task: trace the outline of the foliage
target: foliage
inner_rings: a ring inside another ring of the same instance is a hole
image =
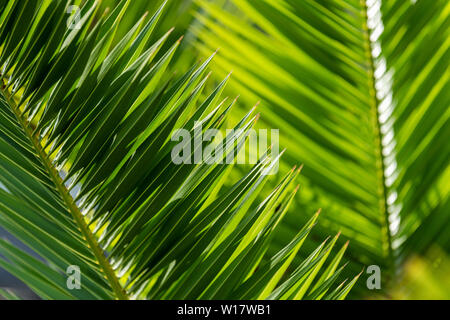
[[[260,156],[258,163],[231,188],[222,188],[231,167],[219,164],[173,164],[170,151],[176,143],[169,138],[174,130],[184,127],[192,133],[200,120],[203,129],[221,127],[234,103],[219,98],[229,78],[224,79],[213,91],[205,95],[202,91],[208,78],[205,74],[212,57],[177,77],[166,71],[181,39],[161,52],[171,30],[155,42],[149,41],[163,10],[162,6],[149,20],[143,17],[122,37],[114,39],[119,23],[131,0],[123,0],[107,14],[97,13],[98,1],[86,0],[81,9],[81,28],[67,28],[67,11],[70,1],[10,1],[0,1],[0,60],[2,83],[0,101],[0,225],[35,251],[43,261],[28,254],[6,241],[0,240],[0,266],[19,278],[43,299],[229,299],[344,299],[358,278],[335,285],[343,268],[340,263],[347,245],[332,253],[338,236],[324,241],[295,268],[290,265],[318,218],[318,212],[303,226],[283,249],[271,256],[266,253],[277,226],[282,219],[297,190],[291,187],[300,170],[292,169],[261,202],[257,198],[268,177],[263,174],[275,163],[269,150]],[[251,109],[234,127],[243,130],[232,133],[237,142],[225,150],[235,155],[257,118]],[[70,290],[67,285],[67,267],[77,265],[82,273],[81,290]],[[2,288],[0,295],[6,298],[17,297]]]
[[[296,203],[294,213],[315,206],[324,208],[324,215],[313,233],[319,237],[331,230],[341,229],[344,235],[352,240],[350,272],[354,272],[362,265],[381,265],[385,279],[383,287],[401,270],[403,261],[413,253],[422,253],[432,244],[438,244],[448,252],[450,223],[449,179],[450,89],[450,3],[445,0],[428,1],[330,0],[243,0],[229,1],[222,7],[212,1],[197,1],[200,8],[196,18],[203,24],[192,29],[198,35],[197,48],[204,53],[220,45],[221,51],[214,64],[215,70],[233,70],[233,80],[229,85],[246,100],[262,99],[263,125],[281,129],[281,145],[288,149],[283,159],[285,167],[299,161],[305,164],[302,181],[304,198]],[[282,226],[284,234],[278,233],[276,239],[290,235],[301,217],[288,214]],[[275,239],[275,243],[285,242]]]

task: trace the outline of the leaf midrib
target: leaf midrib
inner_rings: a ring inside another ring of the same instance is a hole
[[[105,276],[109,283],[117,299],[124,300],[130,299],[121,285],[112,267],[103,250],[100,246],[95,236],[90,230],[80,210],[77,206],[62,180],[57,169],[53,165],[31,129],[24,120],[15,102],[7,91],[2,89],[0,92],[4,97],[15,116],[17,121],[21,126],[30,142],[52,181],[79,229],[90,248],[97,261],[104,272]]]
[[[379,120],[379,113],[378,109],[379,105],[379,101],[376,95],[377,91],[376,87],[374,59],[372,55],[372,43],[370,39],[370,31],[368,27],[368,9],[365,0],[360,0],[363,17],[364,50],[366,62],[369,68],[368,73],[368,85],[370,97],[370,107],[372,122],[372,127],[374,135],[374,141],[376,161],[378,198],[379,198],[379,205],[380,221],[382,225],[382,234],[383,250],[385,255],[388,259],[388,266],[391,271],[393,271],[394,265],[394,255],[392,241],[392,235],[390,229],[387,196],[388,192],[386,182],[385,169],[382,140],[381,127]]]

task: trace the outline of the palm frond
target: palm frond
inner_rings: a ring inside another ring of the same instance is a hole
[[[321,236],[333,229],[340,229],[346,237],[352,239],[351,254],[352,260],[365,265],[375,264],[383,267],[385,278],[392,278],[405,258],[414,252],[422,252],[434,242],[448,248],[449,212],[449,145],[446,141],[449,134],[449,75],[449,43],[450,22],[448,1],[403,1],[311,0],[297,1],[236,0],[221,6],[209,1],[196,1],[202,9],[197,14],[197,19],[203,24],[192,29],[198,37],[197,46],[203,53],[220,45],[222,54],[215,60],[214,69],[235,71],[230,87],[239,92],[244,100],[262,99],[263,125],[281,129],[281,145],[288,150],[283,158],[284,167],[299,161],[305,164],[302,177],[306,196],[298,201],[295,211],[315,205],[324,208],[324,215],[314,233]],[[293,227],[303,218],[288,214],[283,225],[284,231],[294,234]],[[284,240],[281,234],[275,242],[277,250]],[[361,267],[351,264],[350,271]]]
[[[291,187],[300,170],[291,169],[271,193],[258,203],[257,196],[267,179],[266,172],[279,160],[268,151],[232,188],[221,188],[230,167],[221,163],[175,164],[170,155],[177,142],[171,140],[171,134],[181,127],[194,134],[185,143],[194,146],[191,155],[203,146],[195,146],[199,121],[204,134],[208,128],[220,128],[234,103],[219,98],[229,78],[224,79],[210,94],[203,94],[209,65],[214,55],[177,78],[166,72],[181,39],[158,55],[170,32],[152,44],[149,40],[162,12],[163,6],[147,22],[145,16],[118,41],[113,41],[116,29],[131,0],[123,0],[108,14],[98,15],[98,1],[86,0],[81,8],[80,22],[73,28],[67,28],[69,1],[4,1],[0,22],[0,62],[3,83],[0,96],[0,224],[39,255],[44,261],[35,258],[6,241],[0,241],[0,266],[26,283],[32,290],[44,299],[126,299],[130,298],[177,299],[214,299],[241,296],[248,298],[302,298],[311,291],[317,299],[333,289],[335,298],[344,298],[350,287],[341,285],[334,289],[335,271],[342,257],[342,248],[321,277],[319,271],[335,245],[337,237],[320,245],[300,267],[290,273],[288,267],[317,219],[316,214],[284,249],[271,258],[266,255],[274,232],[297,191]],[[235,126],[235,131],[219,142],[225,151],[223,157],[236,154],[258,117],[251,109]],[[66,269],[76,265],[82,273],[81,290],[71,290],[67,285]]]

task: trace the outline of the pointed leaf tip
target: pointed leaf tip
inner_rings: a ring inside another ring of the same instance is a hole
[[[178,44],[181,43],[182,39],[183,41],[184,36],[183,34],[177,41]]]

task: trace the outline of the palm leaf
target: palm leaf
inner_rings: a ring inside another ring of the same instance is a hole
[[[306,196],[298,200],[294,207],[309,210],[313,204],[324,208],[324,215],[314,233],[321,236],[334,229],[340,229],[346,237],[352,239],[351,257],[354,262],[349,268],[354,272],[363,265],[380,264],[387,279],[396,275],[405,257],[415,252],[423,252],[434,242],[448,249],[449,211],[449,145],[446,141],[449,134],[449,57],[450,7],[448,1],[423,1],[289,0],[238,0],[220,6],[209,1],[197,1],[201,9],[196,16],[201,25],[191,29],[198,36],[197,47],[202,53],[220,45],[222,54],[215,60],[215,69],[235,71],[230,87],[241,93],[244,100],[262,99],[263,125],[281,129],[281,145],[288,150],[283,158],[284,167],[299,161],[305,164],[302,177]],[[295,235],[294,227],[304,221],[303,217],[293,214],[287,216],[283,225],[284,234],[276,237],[274,251],[286,242],[285,234]]]
[[[266,254],[272,237],[296,192],[291,188],[300,170],[290,170],[274,190],[260,202],[255,199],[267,179],[266,173],[279,159],[271,156],[270,150],[260,156],[258,163],[230,188],[223,188],[223,180],[229,172],[229,166],[220,163],[176,164],[171,160],[171,152],[177,143],[169,138],[176,129],[183,128],[194,134],[186,143],[193,145],[199,120],[205,133],[208,128],[220,128],[234,103],[219,98],[228,79],[223,80],[210,94],[202,93],[208,78],[205,74],[214,55],[177,78],[166,72],[181,39],[158,56],[171,31],[151,45],[149,40],[163,10],[159,10],[148,21],[144,16],[120,39],[114,40],[116,29],[130,1],[122,0],[109,14],[97,15],[97,1],[86,0],[81,8],[80,28],[66,28],[66,13],[71,1],[12,1],[2,2],[0,33],[0,57],[3,83],[0,96],[0,225],[37,253],[43,262],[6,241],[0,240],[0,266],[24,282],[39,296],[46,299],[163,299],[182,298],[195,299],[234,298],[244,283],[256,283],[250,299],[269,295],[283,280],[303,292],[308,291],[322,264],[334,246],[334,240],[303,264],[302,275],[307,276],[307,282],[286,270],[312,226],[312,222],[271,260]],[[225,151],[224,156],[237,154],[258,117],[251,109],[235,126],[236,130],[227,137],[237,141],[232,145],[219,141]],[[81,290],[72,290],[66,285],[68,266],[77,266],[81,272]],[[331,265],[339,264],[342,254],[338,253]],[[319,291],[323,295],[332,288],[326,285]],[[2,289],[0,294],[8,298],[14,297]],[[328,268],[325,277],[333,275]],[[347,292],[336,289],[341,296]]]

